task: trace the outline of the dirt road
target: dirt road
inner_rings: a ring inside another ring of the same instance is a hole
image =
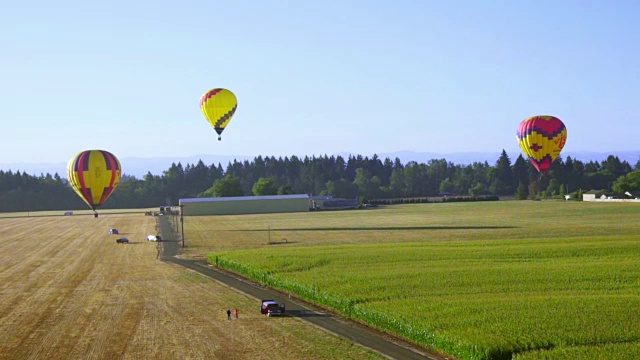
[[[157,243],[144,241],[147,234],[156,234],[155,219],[138,214],[99,216],[32,217],[0,220],[0,359],[337,359],[380,359],[379,355],[293,317],[266,318],[259,313],[255,299],[186,269],[159,260]],[[132,241],[128,244],[116,244],[117,235],[108,235],[108,228],[117,228]],[[225,311],[230,308],[239,308],[240,318],[228,320]]]
[[[176,258],[179,252],[181,243],[175,240],[175,236],[167,218],[160,217],[159,228],[165,241],[162,242],[162,259],[182,266],[191,269],[236,289],[255,298],[257,304],[259,299],[273,299],[286,305],[288,315],[299,318],[342,337],[394,359],[404,360],[425,359],[439,360],[451,358],[435,352],[415,347],[408,343],[366,327],[352,321],[340,318],[319,308],[305,302],[291,298],[281,293],[208,265],[203,261]]]

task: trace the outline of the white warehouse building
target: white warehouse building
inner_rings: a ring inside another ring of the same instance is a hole
[[[217,215],[248,214],[271,213],[302,212],[309,211],[310,200],[308,195],[304,194],[298,194],[296,195],[279,195],[257,196],[224,197],[204,198],[193,198],[179,199],[179,204],[182,209],[184,216]]]

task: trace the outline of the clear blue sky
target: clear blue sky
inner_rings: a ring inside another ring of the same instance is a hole
[[[515,132],[521,119],[546,113],[563,119],[569,132],[565,151],[606,151],[638,150],[640,137],[640,1],[437,1],[433,0],[359,1],[350,0],[310,1],[54,1],[5,1],[0,12],[0,121],[2,128],[0,163],[29,162],[66,162],[82,149],[105,149],[120,157],[188,156],[199,154],[240,155],[318,155],[345,152],[366,155],[404,150],[445,153],[456,152],[517,151]],[[229,88],[238,96],[239,108],[220,141],[201,113],[198,104],[201,94],[213,87]]]

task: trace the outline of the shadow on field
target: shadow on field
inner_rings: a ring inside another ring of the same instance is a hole
[[[226,230],[229,231],[235,231],[244,232],[253,231],[257,232],[278,231],[336,231],[410,231],[433,230],[484,230],[507,229],[513,229],[518,227],[510,226],[415,226],[413,227],[336,227],[314,228],[287,228],[255,229],[246,229]]]

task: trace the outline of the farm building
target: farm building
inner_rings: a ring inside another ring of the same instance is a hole
[[[324,206],[324,201],[333,199],[334,198],[330,195],[326,195],[322,196],[310,196],[310,208],[314,210],[323,208]]]
[[[352,199],[334,198],[330,195],[324,196],[313,196],[309,198],[311,203],[310,208],[314,210],[330,210],[351,209],[355,209],[359,207],[359,202],[357,198]]]
[[[616,198],[604,195],[601,195],[601,196],[597,198],[594,194],[583,194],[583,201],[588,202],[640,202],[640,198],[623,198],[625,199]]]
[[[357,198],[351,199],[334,198],[329,200],[325,200],[323,203],[323,210],[331,210],[352,209],[357,209],[359,205],[359,202]]]
[[[304,212],[309,211],[309,196],[305,194],[299,194],[297,195],[280,195],[258,196],[227,197],[213,198],[194,198],[180,199],[179,203],[183,210],[183,216],[214,215],[248,214],[267,213]]]
[[[590,190],[583,194],[582,200],[586,202],[640,202],[639,197],[628,192],[622,198],[618,198],[610,196],[605,195],[603,190]]]

